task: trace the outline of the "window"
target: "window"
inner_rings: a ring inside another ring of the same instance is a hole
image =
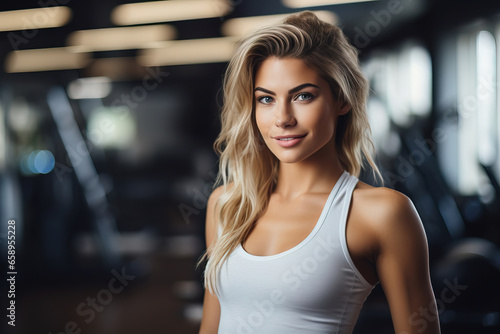
[[[426,48],[419,43],[411,40],[394,51],[379,51],[373,54],[364,65],[364,70],[370,82],[372,92],[368,104],[368,113],[377,150],[382,149],[388,155],[395,155],[399,149],[395,135],[390,132],[390,121],[400,127],[407,127],[411,125],[415,117],[424,117],[430,114],[432,107],[432,68],[430,55]]]
[[[464,33],[458,37],[457,54],[457,100],[458,122],[458,191],[463,194],[468,195],[479,193],[489,184],[480,164],[492,166],[497,159],[497,141],[498,135],[497,118],[496,65],[497,61],[496,44],[493,34],[485,30],[473,33]]]

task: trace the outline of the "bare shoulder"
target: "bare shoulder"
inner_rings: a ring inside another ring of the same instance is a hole
[[[207,209],[208,209],[211,207],[212,210],[214,208],[215,204],[219,198],[224,192],[226,188],[226,186],[222,185],[215,188],[210,195],[208,199],[207,205]]]
[[[207,202],[207,224],[213,224],[214,222],[214,216],[216,212],[216,206],[219,199],[226,191],[226,190],[231,188],[232,187],[232,183],[228,185],[222,185],[215,188],[210,195]]]
[[[220,197],[226,190],[226,186],[219,186],[213,190],[209,197],[207,202],[206,215],[206,224],[205,228],[207,249],[217,237],[218,233],[216,214],[216,206],[217,202]]]
[[[421,229],[421,222],[417,212],[411,200],[405,195],[398,191],[384,187],[374,187],[360,181],[354,191],[352,199],[352,214],[359,218],[358,220],[364,225],[364,227],[376,232],[380,235],[387,235],[396,232],[400,233],[405,230],[410,230]]]
[[[396,190],[384,187],[375,187],[359,181],[353,193],[353,198],[359,201],[375,210],[376,209],[386,212],[390,212],[403,210],[414,209],[411,200],[404,194]]]
[[[360,227],[356,232],[362,233],[364,228],[369,231],[364,233],[362,241],[350,238],[360,244],[368,243],[368,250],[363,255],[368,254],[376,276],[382,287],[390,308],[396,333],[417,333],[412,319],[425,307],[429,314],[436,314],[435,307],[435,302],[429,277],[427,241],[422,223],[412,202],[408,197],[397,191],[383,187],[377,188],[359,182],[353,193],[351,212],[358,216],[356,222]],[[427,329],[424,333],[439,333],[439,322],[437,317],[433,316],[425,321]]]

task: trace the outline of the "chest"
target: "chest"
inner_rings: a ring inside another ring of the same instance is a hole
[[[297,245],[306,238],[312,231],[316,225],[324,209],[328,194],[312,194],[293,201],[286,201],[282,200],[276,196],[271,197],[269,205],[265,212],[256,223],[244,242],[243,246],[248,253],[261,256],[267,256],[280,253],[292,248]]]

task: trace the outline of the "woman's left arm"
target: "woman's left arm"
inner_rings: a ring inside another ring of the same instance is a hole
[[[435,299],[431,285],[429,271],[427,239],[419,216],[411,200],[399,192],[389,190],[387,197],[383,200],[384,204],[379,209],[384,213],[377,217],[383,217],[382,221],[377,222],[378,251],[376,257],[376,268],[378,277],[388,301],[396,334],[431,334],[440,333],[439,320]]]

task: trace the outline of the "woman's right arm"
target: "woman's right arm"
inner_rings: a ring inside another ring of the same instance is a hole
[[[220,314],[220,305],[217,296],[213,295],[206,288],[205,292],[203,306],[203,314],[199,334],[217,334],[218,330]],[[208,249],[217,236],[217,232],[216,223],[214,217],[214,211],[215,204],[222,191],[222,187],[219,187],[213,191],[208,200],[206,216],[206,244]]]

